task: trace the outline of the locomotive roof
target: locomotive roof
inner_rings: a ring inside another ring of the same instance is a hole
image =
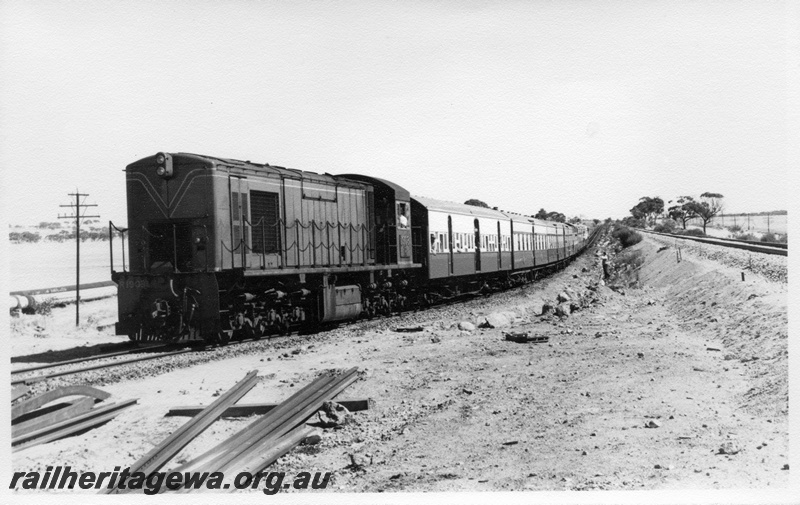
[[[557,223],[538,219],[528,216],[501,211],[488,208],[450,202],[412,195],[412,198],[416,200],[430,210],[435,210],[463,214],[473,215],[477,217],[484,217],[497,219],[512,220],[516,222],[521,222],[534,224],[538,226],[555,226]]]
[[[255,173],[266,173],[278,175],[285,178],[306,180],[333,185],[359,187],[363,187],[363,184],[356,181],[346,179],[328,174],[322,174],[279,166],[271,165],[267,163],[262,164],[239,160],[223,158],[192,153],[169,153],[176,157],[203,162],[213,165],[222,165],[246,171],[252,171]],[[151,162],[155,155],[154,155],[139,160],[127,166],[130,167],[142,163]]]

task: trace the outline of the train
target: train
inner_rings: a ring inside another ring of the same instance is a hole
[[[110,222],[112,278],[118,289],[118,319],[115,333],[139,341],[227,343],[231,340],[285,334],[332,323],[408,311],[469,294],[487,293],[523,284],[572,260],[587,245],[587,226],[547,221],[502,210],[459,204],[413,195],[398,183],[365,175],[316,173],[278,166],[195,154],[159,152],[126,166],[127,226],[118,226]],[[114,235],[121,241],[122,258],[120,271],[114,269]]]

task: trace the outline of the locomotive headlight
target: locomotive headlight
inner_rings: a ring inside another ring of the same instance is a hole
[[[155,156],[156,166],[156,172],[158,176],[167,179],[173,176],[173,160],[171,155],[167,153],[160,152]]]

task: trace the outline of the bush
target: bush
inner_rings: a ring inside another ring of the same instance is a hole
[[[738,240],[751,241],[758,241],[757,237],[751,233],[745,233],[743,234],[739,234],[734,236],[734,238]]]
[[[683,230],[679,230],[675,232],[676,234],[683,235],[691,236],[704,237],[706,236],[701,229],[691,228],[689,229]]]
[[[631,216],[627,216],[622,220],[622,224],[627,227],[640,228],[644,228],[645,224],[644,220],[636,218]]]
[[[612,236],[618,240],[619,240],[623,247],[626,248],[641,242],[642,238],[641,234],[627,227],[628,226],[618,225],[612,233]]]
[[[46,316],[51,314],[54,303],[50,299],[46,299],[39,302],[35,305],[33,312],[38,315],[42,315]]]
[[[40,241],[41,237],[38,233],[33,233],[25,231],[21,233],[15,232],[9,233],[9,241],[13,243],[17,243],[24,242],[35,243]]]
[[[671,219],[666,219],[660,224],[655,226],[654,231],[662,233],[673,233],[678,227],[678,223]]]
[[[766,233],[762,235],[760,242],[771,243],[788,243],[787,236],[786,234],[780,235],[772,233]]]
[[[737,233],[742,231],[742,230],[741,226],[737,225],[727,226],[727,230],[733,233]]]
[[[620,283],[630,287],[634,287],[638,284],[639,278],[639,269],[644,263],[644,256],[640,249],[632,251],[627,251],[617,256],[614,261],[615,283]]]

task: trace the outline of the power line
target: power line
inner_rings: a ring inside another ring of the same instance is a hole
[[[75,219],[76,225],[76,308],[76,326],[79,326],[80,284],[80,220],[88,218],[99,218],[99,215],[86,215],[86,209],[89,207],[97,207],[97,204],[86,204],[84,203],[89,194],[80,194],[76,188],[76,193],[67,194],[75,198],[75,204],[59,205],[59,207],[68,207],[72,209],[74,215],[58,215],[58,219]]]

